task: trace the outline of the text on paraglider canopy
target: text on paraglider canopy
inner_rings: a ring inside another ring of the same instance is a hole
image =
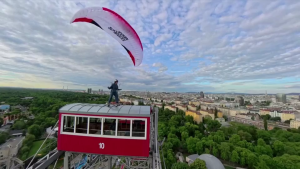
[[[129,39],[121,32],[116,30],[111,27],[109,27],[107,28],[115,33],[113,34],[115,34],[123,41],[125,41]]]
[[[99,143],[99,147],[100,149],[104,149],[105,146],[104,143]]]

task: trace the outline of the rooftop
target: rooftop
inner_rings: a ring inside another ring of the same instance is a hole
[[[297,114],[298,112],[297,111],[287,110],[284,110],[280,111],[280,113],[291,114]]]
[[[0,110],[6,110],[10,108],[10,105],[0,105]]]
[[[193,161],[195,161],[197,158],[198,157],[200,156],[197,154],[193,154],[188,156],[187,157],[187,158]]]
[[[194,162],[197,158],[202,160],[205,161],[207,169],[225,169],[224,166],[219,159],[212,155],[208,154],[203,154],[199,156],[198,154],[193,154],[187,157],[187,158],[191,160],[190,164],[191,163]]]
[[[198,115],[202,115],[199,111],[187,110],[187,112],[192,112]]]
[[[78,103],[74,103],[72,104],[68,104],[62,107],[59,111],[61,113],[73,113],[88,114],[107,115],[113,115],[132,116],[142,116],[146,117],[150,116],[150,110],[151,112],[150,106],[146,106],[126,105],[122,105],[115,107],[117,106],[111,105],[109,108],[107,105],[103,104],[98,104]]]
[[[224,165],[223,165],[219,159],[212,155],[208,154],[203,154],[198,157],[196,158],[198,158],[205,161],[207,169],[225,169]]]
[[[167,107],[175,108],[177,107],[170,105],[166,105],[168,106],[164,106]]]
[[[14,137],[10,139],[5,142],[4,144],[0,145],[0,149],[4,149],[9,148],[10,145],[12,149],[13,148],[17,146],[25,137]]]

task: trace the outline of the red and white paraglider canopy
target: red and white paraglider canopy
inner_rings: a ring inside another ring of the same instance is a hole
[[[76,22],[86,22],[91,23],[97,26],[106,32],[114,38],[125,48],[132,60],[134,66],[138,66],[142,63],[143,57],[143,47],[140,39],[137,33],[125,19],[115,12],[109,9],[102,7],[88,7],[90,8],[85,8],[78,11],[72,18],[71,23]]]

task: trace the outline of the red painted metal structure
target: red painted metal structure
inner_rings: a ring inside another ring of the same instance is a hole
[[[107,105],[74,103],[75,104],[70,104],[63,107],[59,110],[59,116],[58,139],[57,150],[64,151],[82,153],[119,156],[149,157],[151,126],[150,128],[151,118],[151,106],[141,106],[123,105],[116,107],[107,107]],[[117,123],[114,125],[112,120],[116,120]],[[108,126],[115,126],[115,129]]]

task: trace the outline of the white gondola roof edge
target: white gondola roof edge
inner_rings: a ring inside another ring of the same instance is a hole
[[[117,107],[113,105],[110,106],[112,107],[106,107],[108,106],[104,104],[100,104],[80,103],[71,103],[73,104],[68,104],[59,109],[59,113],[73,113],[86,114],[101,115],[105,115],[124,116],[146,116],[146,117],[150,116],[150,106],[145,106],[125,105],[121,105]]]

